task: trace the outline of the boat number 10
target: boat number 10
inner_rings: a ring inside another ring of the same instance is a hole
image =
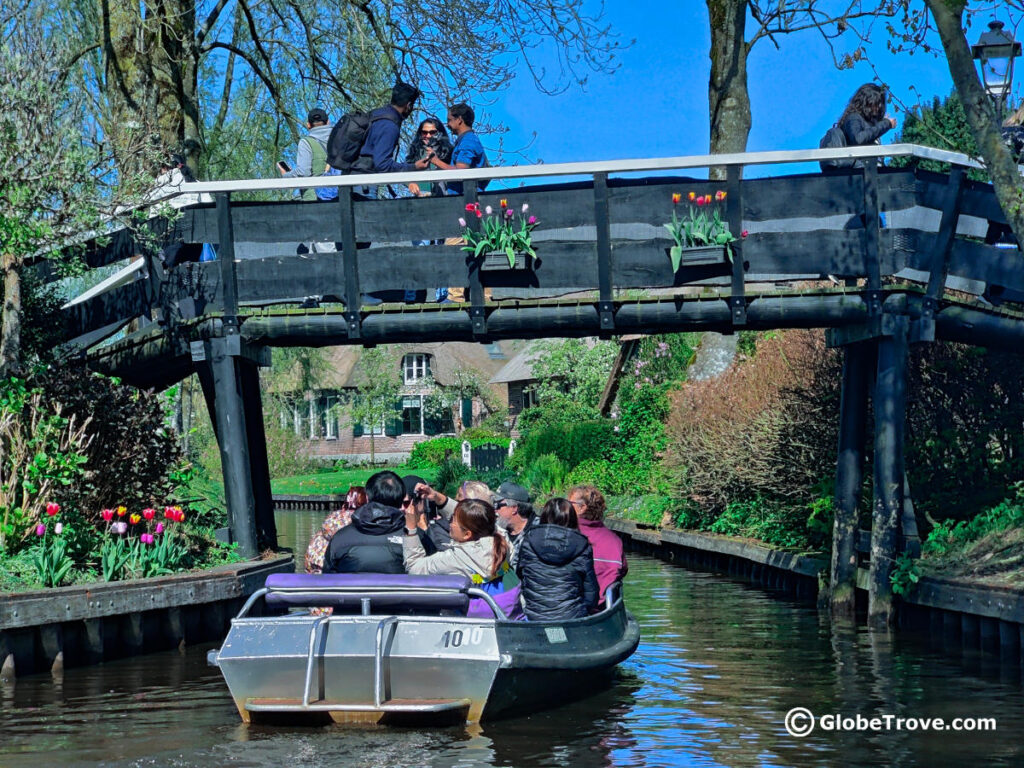
[[[447,648],[452,647],[460,647],[464,645],[476,645],[480,644],[483,638],[483,630],[479,625],[467,631],[457,629],[444,632],[441,639],[443,647]]]

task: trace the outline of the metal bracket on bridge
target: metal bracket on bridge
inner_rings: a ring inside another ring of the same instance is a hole
[[[470,301],[469,312],[472,333],[475,339],[482,342],[487,334],[487,318],[485,304],[484,288],[481,280],[480,265],[480,259],[467,259],[469,296]],[[463,183],[464,188],[463,193],[464,202],[467,206],[477,203],[478,197],[477,183],[473,181],[468,181]],[[466,215],[467,227],[473,231],[479,231],[480,225],[479,219],[475,216]]]
[[[596,231],[596,250],[598,266],[598,276],[599,298],[598,306],[600,335],[605,337],[615,330],[612,275],[613,271],[608,188],[608,173],[596,173],[593,177],[594,203]]]
[[[737,166],[729,166],[727,170],[726,187],[726,216],[731,232],[737,239],[726,247],[731,250],[732,264],[730,296],[729,301],[731,322],[735,326],[745,326],[747,322],[747,303],[745,295],[745,264],[743,258],[743,247],[742,243],[743,209],[741,179],[742,181],[742,168]]]

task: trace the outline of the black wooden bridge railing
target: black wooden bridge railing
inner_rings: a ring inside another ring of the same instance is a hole
[[[990,186],[968,180],[964,170],[977,164],[964,156],[908,145],[490,169],[473,171],[187,184],[182,194],[213,193],[217,203],[186,208],[177,219],[151,218],[140,232],[122,230],[88,244],[85,257],[92,268],[140,256],[147,262],[141,278],[66,307],[64,319],[68,344],[86,352],[90,363],[138,385],[163,386],[197,371],[215,418],[234,536],[246,553],[275,541],[256,366],[266,362],[266,346],[490,339],[748,328],[823,327],[845,354],[832,582],[834,607],[851,610],[856,556],[856,516],[860,493],[869,395],[874,401],[874,498],[870,615],[877,624],[892,620],[892,559],[916,532],[901,525],[903,505],[903,426],[908,343],[941,339],[1020,349],[1024,343],[1024,315],[975,302],[969,294],[1019,296],[1024,289],[1024,261],[1019,250],[994,244],[1007,224]],[[531,271],[485,272],[457,246],[411,244],[459,235],[458,219],[478,197],[483,204],[528,205],[541,222],[534,235],[539,258]],[[721,263],[670,268],[664,224],[672,214],[671,192],[711,194],[726,191],[725,216],[734,235],[749,230]],[[470,182],[463,197],[379,200],[357,199],[353,187],[418,181],[534,178],[573,175],[589,177],[586,181],[478,193]],[[469,302],[457,305],[363,307],[366,293],[467,285]],[[864,169],[744,179],[753,166],[841,158],[867,159]],[[331,202],[256,202],[237,199],[243,192],[338,185],[339,200]],[[218,261],[162,268],[157,250],[173,243],[218,243]],[[880,155],[950,162],[950,174],[877,167]],[[711,167],[725,168],[725,181],[633,175]],[[847,281],[844,290],[775,288],[828,276]],[[337,252],[295,255],[299,242],[338,244]],[[96,345],[133,319],[142,326],[117,343]]]

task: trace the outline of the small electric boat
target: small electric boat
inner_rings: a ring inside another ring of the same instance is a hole
[[[209,652],[210,664],[220,667],[243,721],[281,720],[388,723],[427,719],[448,722],[473,722],[533,711],[580,697],[609,682],[615,666],[635,652],[640,638],[638,623],[625,609],[619,583],[608,589],[604,610],[586,618],[555,622],[510,621],[494,597],[460,576],[419,576],[371,574],[274,574],[243,606],[220,649]],[[331,607],[331,615],[316,615],[308,611],[256,616],[256,606],[268,612],[298,608]]]

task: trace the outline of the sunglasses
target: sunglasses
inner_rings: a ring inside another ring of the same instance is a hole
[[[425,129],[420,131],[420,134],[426,136],[434,135],[438,133],[438,131],[436,130],[427,130]]]

